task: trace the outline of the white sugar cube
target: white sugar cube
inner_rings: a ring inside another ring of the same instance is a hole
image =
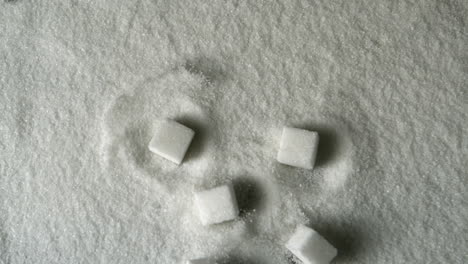
[[[288,127],[284,127],[281,138],[279,151],[277,157],[277,161],[283,164],[308,169],[313,169],[316,157],[319,137],[317,132],[301,129]]]
[[[337,255],[337,251],[329,242],[325,240],[322,236],[312,229],[303,225],[299,225],[293,235],[286,244],[286,248],[290,251],[305,264],[327,264]]]
[[[179,164],[181,163],[190,144],[193,138],[194,134],[193,130],[181,124],[174,121],[169,120],[165,120],[159,124],[153,137],[149,144],[149,148],[152,152],[157,154],[175,163]]]
[[[189,260],[185,263],[188,264],[215,264],[217,263],[213,260],[208,258],[203,258],[201,259],[197,259]]]
[[[237,202],[232,184],[226,184],[218,187],[198,192],[195,193],[195,204],[198,209],[200,219],[203,225],[207,225],[212,224],[219,223],[235,219],[239,215],[239,210]]]

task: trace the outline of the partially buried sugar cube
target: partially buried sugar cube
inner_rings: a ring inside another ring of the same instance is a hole
[[[328,264],[337,254],[337,250],[326,240],[322,236],[312,229],[303,225],[299,225],[293,235],[286,244],[286,248],[290,251],[305,264]]]
[[[202,259],[197,259],[189,260],[185,263],[187,264],[215,264],[217,263],[213,260],[209,258],[200,258]]]
[[[316,157],[319,138],[318,133],[314,131],[309,131],[307,130],[289,127],[284,127],[283,130],[281,139],[280,146],[277,157],[277,161],[283,164],[308,169],[313,169],[315,162]]]
[[[219,223],[235,219],[239,215],[239,210],[237,202],[232,184],[227,184],[203,191],[195,192],[195,204],[198,210],[200,219],[203,225],[207,225]]]
[[[181,163],[190,144],[194,136],[194,131],[191,129],[181,124],[171,120],[166,120],[159,123],[159,124],[153,137],[149,144],[149,148],[152,152],[173,162],[179,164]]]

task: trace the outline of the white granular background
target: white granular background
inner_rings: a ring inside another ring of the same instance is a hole
[[[468,140],[468,2],[464,0],[331,1],[327,0],[231,1],[83,0],[49,1],[18,0],[0,2],[0,263],[144,263],[175,264],[189,258],[212,256],[222,263],[273,264],[299,263],[283,246],[298,224],[307,224],[323,235],[340,253],[333,263],[468,263]],[[233,180],[242,213],[238,220],[203,228],[193,207],[193,191],[218,185]],[[281,130],[284,125],[316,130],[320,135],[317,167],[312,171],[283,166],[275,161]],[[159,119],[174,119],[194,129],[197,133],[183,165],[177,166],[149,152],[147,145]]]

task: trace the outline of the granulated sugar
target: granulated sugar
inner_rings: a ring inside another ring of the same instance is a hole
[[[467,44],[466,21],[468,6],[464,1],[280,1],[276,2],[136,1],[76,1],[46,2],[18,0],[0,3],[0,195],[0,263],[147,263],[170,264],[208,257],[223,263],[273,264],[300,263],[284,246],[298,225],[303,224],[312,228],[339,251],[334,263],[466,263],[468,259],[466,194],[467,126]],[[307,170],[283,165],[276,161],[283,126],[317,131],[320,137],[314,170]],[[193,200],[195,191],[208,189],[233,182],[240,213],[235,220],[203,227]],[[151,152],[148,147],[158,121],[169,118],[194,130],[195,135],[182,163],[178,165]]]

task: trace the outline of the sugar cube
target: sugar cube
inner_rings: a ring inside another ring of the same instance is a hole
[[[232,184],[228,184],[220,186],[214,188],[198,192],[195,193],[195,203],[198,210],[200,219],[203,225],[207,225],[212,224],[219,223],[235,219],[239,215],[239,210],[237,202]]]
[[[284,164],[292,166],[299,167],[307,169],[313,169],[316,157],[319,137],[317,132],[301,129],[289,127],[284,127],[281,138],[279,151],[277,157],[277,161]]]
[[[303,225],[299,225],[293,235],[286,244],[286,248],[290,251],[305,264],[328,264],[337,254],[337,250],[326,240],[322,236],[312,229],[308,227]]]
[[[149,144],[149,148],[152,152],[157,154],[175,163],[179,164],[181,163],[190,144],[193,138],[194,134],[193,130],[181,124],[171,120],[165,120],[159,124],[153,137]]]
[[[208,258],[200,258],[202,259],[197,259],[189,260],[185,263],[187,264],[215,264],[217,263],[213,260]]]

